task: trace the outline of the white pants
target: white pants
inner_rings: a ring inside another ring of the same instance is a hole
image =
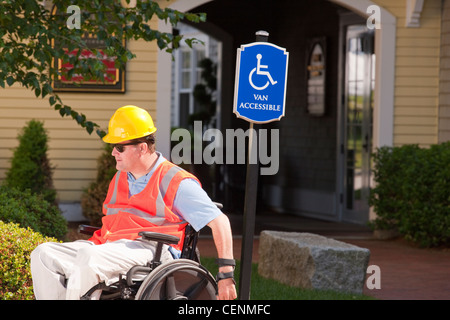
[[[96,284],[103,281],[107,284],[116,281],[120,273],[125,273],[132,267],[136,265],[144,265],[153,258],[155,246],[138,239],[134,241],[130,240],[120,240],[95,246],[91,241],[79,240],[74,242],[58,243],[49,242],[39,245],[31,254],[31,270],[35,299],[44,300],[68,299],[73,300],[78,299]],[[162,251],[161,261],[165,262],[173,259],[165,244]]]

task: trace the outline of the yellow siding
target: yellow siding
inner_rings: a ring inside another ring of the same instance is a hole
[[[450,1],[444,1],[442,11],[441,48],[441,60],[440,64],[441,68],[440,73],[440,89],[439,132],[439,142],[450,141]]]
[[[102,151],[103,144],[95,133],[90,135],[70,118],[61,118],[58,112],[53,110],[50,106],[47,99],[37,99],[31,91],[17,86],[0,90],[0,181],[4,179],[6,170],[11,166],[9,160],[12,155],[12,149],[17,146],[18,142],[16,138],[21,128],[31,119],[43,120],[49,135],[49,158],[54,168],[54,182],[60,202],[78,202],[83,191],[96,176],[96,160]],[[89,120],[94,121],[106,130],[108,121],[116,108],[128,104],[133,104],[146,108],[152,114],[157,125],[156,109],[157,49],[155,44],[142,41],[132,41],[128,45],[131,51],[136,54],[136,58],[126,65],[126,93],[60,93],[62,100],[79,112],[85,113]]]
[[[439,67],[441,12],[441,0],[425,0],[420,19],[420,28],[406,28],[406,1],[400,0],[378,0],[374,1],[397,17],[395,76],[394,117],[394,145],[399,145],[411,143],[417,143],[424,146],[437,143],[438,123]]]

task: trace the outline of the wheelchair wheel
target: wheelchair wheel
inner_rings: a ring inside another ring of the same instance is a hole
[[[215,279],[212,276],[209,271],[196,262],[188,259],[177,259],[161,265],[154,269],[143,281],[135,297],[136,300],[216,300],[217,286]]]

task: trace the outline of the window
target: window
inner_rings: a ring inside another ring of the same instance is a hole
[[[173,85],[172,98],[171,123],[172,127],[179,127],[188,128],[189,124],[189,115],[190,115],[200,110],[196,104],[193,93],[196,85],[202,81],[201,76],[202,68],[199,67],[199,62],[205,58],[209,58],[217,63],[217,54],[209,54],[217,52],[218,42],[211,38],[207,35],[192,27],[183,24],[179,24],[179,33],[184,35],[189,38],[195,38],[200,40],[204,43],[197,43],[191,48],[184,43],[180,43],[180,47],[175,54],[175,60],[172,66]]]

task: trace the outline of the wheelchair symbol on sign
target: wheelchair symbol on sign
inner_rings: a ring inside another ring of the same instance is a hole
[[[275,85],[278,81],[274,81],[272,77],[269,72],[270,71],[263,71],[260,69],[266,69],[269,67],[266,65],[261,65],[262,54],[257,54],[256,59],[257,57],[257,67],[253,68],[249,75],[249,82],[252,87],[256,90],[262,90],[266,89],[269,84]],[[267,81],[264,85],[259,87],[254,84],[252,78],[256,70],[256,75],[260,75],[267,76],[268,80]]]

